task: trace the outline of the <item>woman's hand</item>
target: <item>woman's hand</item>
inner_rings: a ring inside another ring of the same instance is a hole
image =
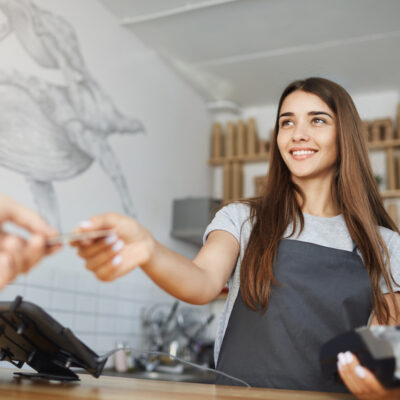
[[[92,217],[89,221],[82,222],[76,232],[81,232],[97,230],[110,230],[110,234],[105,239],[101,239],[72,242],[72,246],[77,247],[78,253],[86,262],[86,268],[90,270],[102,281],[112,281],[128,273],[136,267],[145,265],[151,261],[155,246],[155,240],[148,230],[143,227],[132,218],[114,213],[107,213]]]
[[[19,204],[6,195],[0,194],[0,225],[5,222],[10,222],[27,230],[33,234],[27,239],[21,237],[21,236],[5,232],[0,229],[0,289],[13,280],[17,275],[27,272],[45,256],[58,250],[61,246],[54,246],[50,248],[46,245],[46,239],[52,236],[57,235],[57,231],[50,227],[39,214]]]
[[[400,398],[400,390],[398,389],[389,390],[385,388],[369,370],[361,366],[357,358],[350,352],[338,354],[338,371],[343,381],[351,392],[358,398],[362,400],[394,400]]]

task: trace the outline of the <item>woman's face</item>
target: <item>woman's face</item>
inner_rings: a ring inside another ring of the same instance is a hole
[[[331,109],[316,95],[299,90],[297,90],[286,97],[282,104],[279,116],[279,127],[277,139],[278,148],[284,161],[291,173],[294,181],[313,178],[332,179],[335,173],[338,155],[336,117]]]

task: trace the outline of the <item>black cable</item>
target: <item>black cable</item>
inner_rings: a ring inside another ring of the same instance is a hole
[[[98,362],[102,362],[106,360],[115,353],[120,350],[129,350],[133,352],[141,355],[146,354],[151,355],[166,356],[172,359],[204,371],[214,372],[227,378],[240,383],[245,386],[250,388],[251,387],[248,383],[241,379],[237,378],[218,370],[193,363],[182,359],[178,357],[166,352],[147,350],[139,350],[129,346],[123,346],[125,347],[120,347],[112,350],[106,353],[98,358]]]

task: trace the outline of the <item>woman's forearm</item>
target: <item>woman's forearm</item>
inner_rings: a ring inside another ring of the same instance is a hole
[[[141,266],[142,270],[161,288],[173,296],[183,301],[194,304],[205,304],[212,300],[218,295],[222,288],[217,284],[214,281],[209,270],[199,267],[196,263],[185,257],[169,249],[155,240],[154,245],[153,254],[149,262]]]

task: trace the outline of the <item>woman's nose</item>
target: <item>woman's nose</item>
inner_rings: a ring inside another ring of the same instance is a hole
[[[296,142],[299,141],[308,141],[309,139],[309,135],[307,131],[307,127],[303,124],[301,123],[299,123],[295,125],[293,130],[292,131],[292,141]]]

